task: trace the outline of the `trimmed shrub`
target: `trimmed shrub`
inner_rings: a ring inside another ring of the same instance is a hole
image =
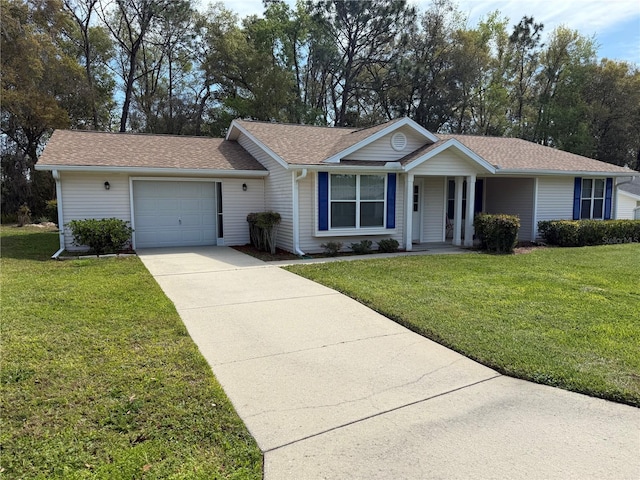
[[[498,253],[512,253],[517,243],[518,232],[520,227],[520,221],[518,216],[499,214],[478,214],[474,220],[474,227],[476,235],[480,238],[481,244],[481,248],[488,251]]]
[[[281,214],[271,211],[251,213],[247,216],[247,222],[249,223],[250,241],[253,246],[259,250],[269,252],[275,255],[276,249],[277,228],[281,221]]]
[[[18,224],[19,228],[27,224],[31,223],[31,211],[27,204],[23,204],[23,205],[19,207],[17,215]]]
[[[590,246],[607,244],[640,242],[640,220],[553,220],[538,222],[538,232],[547,244],[563,247]]]
[[[97,255],[108,253],[115,253],[124,249],[126,245],[130,243],[133,230],[126,221],[115,218],[109,218],[105,219],[96,219],[72,220],[67,224],[71,231],[74,238],[74,244],[77,246],[85,246],[89,247],[91,251]]]
[[[399,242],[392,238],[387,239],[383,239],[378,242],[378,248],[379,252],[388,253],[393,253],[398,251],[399,247]]]
[[[368,254],[372,253],[372,240],[363,240],[357,243],[351,243],[350,247],[354,253],[359,255]]]
[[[323,254],[329,257],[336,257],[339,252],[342,249],[343,245],[341,242],[330,241],[328,242],[320,245],[324,250]]]

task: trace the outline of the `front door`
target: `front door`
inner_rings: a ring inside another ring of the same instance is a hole
[[[412,215],[412,243],[421,243],[421,187],[416,182],[413,187]]]

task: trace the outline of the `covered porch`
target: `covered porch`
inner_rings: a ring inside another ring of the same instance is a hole
[[[428,248],[428,245],[448,244],[469,247],[473,246],[473,221],[475,214],[482,210],[483,188],[483,179],[477,179],[476,175],[458,176],[451,177],[447,176],[419,176],[408,174],[405,179],[407,192],[412,192],[407,197],[405,228],[404,236],[406,240],[405,249],[408,251]]]

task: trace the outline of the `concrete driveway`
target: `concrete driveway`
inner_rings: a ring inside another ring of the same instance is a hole
[[[263,452],[265,479],[426,479],[431,478],[640,479],[640,409],[506,377],[420,336],[335,291],[223,246],[182,249],[152,249],[139,251],[140,258],[175,305],[191,335]]]

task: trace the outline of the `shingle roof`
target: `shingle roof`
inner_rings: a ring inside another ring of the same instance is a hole
[[[166,168],[172,169],[243,170],[257,171],[266,169],[236,142],[218,138],[97,132],[88,131],[55,130],[38,162],[39,166],[64,166]]]
[[[285,124],[239,120],[235,121],[267,147],[288,163],[298,165],[313,165],[320,164],[325,160],[367,138],[401,119],[397,119],[383,124],[368,128],[328,127],[322,127],[305,125]]]
[[[575,172],[604,172],[617,173],[628,172],[628,169],[550,147],[537,144],[517,138],[438,134],[439,138],[443,140],[454,138],[499,169],[507,170]]]
[[[437,148],[449,139],[454,138],[500,170],[619,173],[629,172],[625,168],[516,138],[440,134],[436,134],[440,140],[432,144],[428,144],[400,159],[400,163],[405,165]],[[401,119],[397,119],[374,127],[362,129],[325,127],[282,124],[241,120],[235,121],[261,142],[288,163],[296,165],[320,165],[325,160],[376,133]],[[365,166],[374,162],[343,161],[342,164],[357,164]]]

